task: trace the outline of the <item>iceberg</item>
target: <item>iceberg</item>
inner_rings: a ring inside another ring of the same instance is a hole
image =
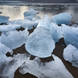
[[[10,31],[5,33],[7,34],[2,33],[1,37],[0,38],[0,42],[5,45],[11,49],[14,49],[19,47],[24,44],[27,40],[29,32],[28,34],[28,32],[26,28],[24,31],[18,31],[20,32],[16,31]]]
[[[63,56],[65,60],[71,62],[72,64],[72,66],[78,67],[78,49],[74,46],[70,44],[64,49]]]
[[[22,75],[23,74],[29,73],[34,75],[39,78],[74,78],[68,71],[61,60],[61,59],[54,55],[52,55],[54,60],[55,61],[46,62],[45,64],[39,61],[41,60],[37,57],[33,60],[28,60],[20,67],[19,71]],[[64,70],[61,70],[62,69]]]
[[[62,13],[58,14],[52,17],[52,22],[53,22],[57,24],[70,24],[72,20],[72,17],[70,13]]]

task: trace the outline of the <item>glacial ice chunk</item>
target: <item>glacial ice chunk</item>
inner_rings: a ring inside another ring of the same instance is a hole
[[[26,29],[23,31],[18,31],[20,32],[16,31],[10,31],[5,34],[2,34],[0,38],[1,43],[2,43],[11,49],[14,49],[19,47],[25,43],[28,37],[28,33],[29,34],[27,30]]]
[[[56,24],[51,22],[51,20],[46,14],[43,19],[42,18],[37,26],[38,27],[43,27],[49,30],[51,34],[54,41],[57,42],[60,38],[64,37],[62,35],[61,28],[62,27],[60,27]]]
[[[0,16],[0,23],[7,23],[9,19],[9,17],[4,16]]]
[[[29,73],[34,75],[39,78],[74,78],[68,71],[61,60],[59,59],[61,58],[56,57],[58,56],[52,55],[54,59],[54,61],[48,62],[44,64],[45,63],[40,62],[40,60],[37,56],[34,60],[28,60],[20,67],[19,72],[23,74]],[[62,69],[64,70],[61,70]]]
[[[5,44],[0,43],[0,78],[2,78],[1,75],[2,69],[5,64],[9,63],[10,60],[11,62],[11,57],[7,57],[6,54],[8,52],[10,52],[12,55],[13,51],[11,49],[4,45]]]
[[[50,30],[52,37],[55,42],[58,42],[59,40],[59,39],[63,38],[62,29],[62,28],[57,25],[58,24],[52,23],[50,25]]]
[[[64,37],[65,43],[68,44],[66,45],[71,44],[78,48],[78,27],[70,27],[66,25],[63,24],[62,27],[62,32],[64,33],[62,33]]]
[[[39,12],[35,10],[31,8],[31,9],[28,10],[30,11],[24,12],[24,19],[26,19],[33,20],[33,19],[38,13]]]
[[[14,78],[15,71],[27,60],[27,58],[26,54],[16,54],[18,55],[13,56],[11,60],[10,59],[9,64],[8,62],[1,73],[0,72],[0,77],[3,78]],[[8,71],[7,72],[7,70],[8,70]]]
[[[4,64],[2,63],[10,60],[6,55],[7,52],[13,53],[13,51],[9,48],[0,42],[0,65],[1,66],[1,64]],[[0,68],[1,68],[1,67],[0,67]]]
[[[50,30],[51,19],[47,16],[49,15],[45,15],[44,18],[41,19],[38,24],[37,27],[43,27]]]
[[[70,24],[72,20],[72,18],[71,14],[67,13],[61,13],[59,14],[58,14],[52,17],[52,22],[56,23],[57,24]]]
[[[72,66],[78,67],[78,49],[74,46],[70,44],[64,49],[63,56],[65,60],[71,62],[72,64]]]
[[[27,28],[28,29],[32,29],[32,28],[37,26],[38,25],[38,21],[33,21],[25,19],[23,20],[16,20],[9,23],[13,24],[20,25],[20,27]]]
[[[4,44],[0,43],[0,55],[3,54],[5,55],[7,52],[12,52],[12,50],[6,46]]]
[[[41,19],[37,27],[32,34],[29,35],[27,42],[25,46],[26,50],[32,55],[44,58],[52,55],[50,54],[52,53],[54,48],[55,48],[55,43],[53,39],[52,38],[51,34],[49,30],[50,24],[50,18],[49,20],[48,16],[46,16],[42,19]]]
[[[22,27],[21,26],[16,24],[10,24],[8,25],[0,25],[0,32],[5,32],[15,30],[18,28]]]
[[[25,46],[26,50],[31,54],[35,56],[42,57],[42,58],[46,57],[51,56],[51,52],[52,54],[54,47],[55,49],[55,43],[51,36],[50,32],[46,29],[42,27],[39,27],[35,29],[33,33],[29,35],[27,42]]]

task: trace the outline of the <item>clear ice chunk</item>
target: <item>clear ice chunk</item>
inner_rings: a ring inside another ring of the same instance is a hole
[[[63,31],[62,36],[63,34],[65,42],[68,46],[68,44],[72,44],[74,46],[78,48],[78,27],[70,27],[66,25],[63,24],[62,27],[62,33]]]
[[[2,43],[11,49],[13,49],[17,48],[21,46],[27,41],[28,35],[29,34],[27,30],[26,29],[23,31],[18,31],[20,32],[16,31],[10,31],[5,34],[3,33],[0,38],[1,43]]]
[[[33,20],[33,19],[38,13],[39,12],[35,10],[31,8],[32,9],[27,10],[29,11],[24,12],[24,19],[26,19]]]
[[[72,17],[70,13],[59,13],[61,14],[54,15],[52,18],[52,22],[56,23],[57,24],[70,24],[72,20]]]
[[[63,56],[65,60],[71,62],[72,64],[72,66],[78,67],[78,49],[74,46],[70,44],[64,49]]]
[[[8,23],[9,17],[5,16],[0,16],[0,23]]]
[[[28,60],[20,67],[19,71],[22,75],[23,74],[29,73],[34,75],[39,78],[74,78],[68,71],[61,60],[61,59],[54,55],[52,55],[54,60],[55,61],[52,61],[45,63],[40,62],[40,60],[37,56],[34,60]],[[61,70],[62,69],[64,70]]]
[[[50,21],[46,15],[43,19],[42,18],[37,27],[32,34],[29,35],[27,42],[25,46],[26,50],[32,55],[44,58],[50,56],[51,56],[52,53],[55,47],[55,43],[53,39],[49,30],[50,22],[49,24]]]
[[[5,65],[7,66],[4,66],[4,68],[2,72],[0,74],[0,78],[14,78],[15,71],[27,60],[27,58],[26,54],[18,54],[14,56],[13,56],[11,60],[9,61],[10,62]],[[7,70],[8,70],[8,71],[7,72]]]

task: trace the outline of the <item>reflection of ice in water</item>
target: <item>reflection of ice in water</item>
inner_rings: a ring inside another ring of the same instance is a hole
[[[0,10],[2,13],[1,15],[8,16],[10,17],[10,20],[20,19],[24,19],[23,13],[28,10],[28,7],[26,6],[0,6],[0,8],[3,8],[1,9]]]
[[[5,16],[10,16],[10,20],[15,20],[15,19],[24,19],[23,13],[28,10],[28,8],[32,7],[32,8],[35,8],[36,10],[39,10],[40,12],[39,16],[43,16],[44,14],[48,14],[50,16],[56,14],[56,13],[60,13],[60,12],[68,12],[71,13],[73,15],[73,18],[74,20],[77,21],[78,18],[77,17],[78,15],[77,15],[78,14],[78,10],[77,9],[78,9],[78,6],[60,6],[60,5],[57,7],[57,5],[55,7],[52,7],[52,4],[51,7],[48,8],[48,7],[43,6],[42,7],[41,6],[39,7],[39,6],[36,6],[36,7],[33,6],[0,6],[0,10],[3,14],[0,14]],[[55,9],[51,9],[51,8],[55,8]],[[61,8],[63,7],[63,9],[60,9]],[[44,11],[44,9],[46,10]],[[64,10],[64,9],[66,9]],[[47,10],[49,10],[47,11]],[[57,8],[57,9],[56,8]],[[59,9],[58,9],[59,8]],[[46,12],[45,12],[46,11]]]

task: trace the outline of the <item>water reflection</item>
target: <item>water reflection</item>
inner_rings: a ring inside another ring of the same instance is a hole
[[[10,18],[10,20],[24,19],[24,15],[23,15],[25,11],[26,11],[30,8],[33,8],[39,11],[41,13],[38,15],[42,17],[44,14],[48,14],[50,16],[54,15],[61,12],[68,12],[72,14],[73,18],[74,21],[78,22],[77,19],[78,21],[78,6],[76,5],[77,6],[73,5],[72,6],[70,5],[71,6],[65,5],[55,5],[41,6],[9,6],[11,5],[7,6],[6,5],[4,6],[5,5],[2,6],[1,4],[0,9],[0,15],[7,16],[11,17]]]
[[[1,12],[3,13],[1,15],[5,16],[9,16],[10,18],[10,20],[23,19],[24,18],[23,13],[29,8],[26,6],[0,6],[0,12]]]

